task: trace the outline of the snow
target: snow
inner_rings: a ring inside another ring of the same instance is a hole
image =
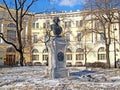
[[[18,67],[4,68],[0,68],[0,90],[105,90],[103,89],[110,90],[120,90],[120,69],[96,69],[92,70],[92,69],[79,68],[75,67],[71,68],[68,68],[70,72],[70,76],[66,78],[62,78],[54,79],[50,78],[47,71],[50,69],[48,67],[38,66],[27,66],[25,67]]]

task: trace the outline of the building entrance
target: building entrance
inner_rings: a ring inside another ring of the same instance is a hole
[[[7,49],[6,53],[6,57],[5,64],[11,66],[15,65],[16,56],[16,52],[15,52],[14,48],[11,47]]]

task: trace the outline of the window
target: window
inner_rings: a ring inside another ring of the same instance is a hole
[[[6,52],[8,53],[12,52],[13,53],[14,52],[15,54],[15,49],[13,47],[9,47],[9,49],[8,47]]]
[[[100,33],[100,41],[104,41],[104,33]]]
[[[48,55],[43,55],[43,60],[48,60]]]
[[[98,60],[105,60],[105,54],[98,54]]]
[[[72,60],[72,55],[71,54],[67,54],[66,57],[67,60]]]
[[[32,28],[35,28],[33,29],[37,28],[38,30],[39,26],[39,23],[34,23],[36,22],[32,23]]]
[[[47,26],[45,27],[49,28],[50,27],[50,23],[51,22],[47,21]]]
[[[83,20],[80,20],[80,27],[84,26],[83,25]]]
[[[32,26],[32,28],[36,29],[35,28],[35,23],[33,23]]]
[[[81,21],[76,21],[76,27],[82,27],[83,25],[83,20],[79,20]]]
[[[32,55],[32,60],[34,61],[35,60],[39,60],[39,55]]]
[[[43,52],[44,53],[48,53],[48,49],[44,49]]]
[[[82,35],[83,34],[79,33],[77,35],[77,40],[80,41],[81,41],[82,37]]]
[[[49,21],[45,21],[47,22],[43,23],[43,28],[49,28],[50,26],[50,22]]]
[[[65,28],[67,28],[71,27],[71,21],[66,21],[65,24]]]
[[[7,27],[12,28],[13,28],[13,30],[7,30],[7,40],[12,42],[16,42],[16,30],[15,32],[14,28],[16,28],[16,25],[13,23],[9,23],[7,26]]]
[[[48,58],[48,49],[44,49],[43,52],[43,57],[42,55],[43,61],[46,60],[47,62]]]
[[[76,21],[76,27],[79,27],[79,21]]]
[[[68,27],[71,27],[71,21],[68,21]]]
[[[79,47],[76,51],[76,60],[84,60],[84,50],[80,48]]]
[[[32,52],[33,53],[38,53],[38,50],[37,49],[33,49]]]
[[[37,49],[33,49],[32,52],[32,60],[34,61],[35,60],[39,60],[39,51]]]
[[[38,40],[38,35],[35,34],[33,37],[33,41],[35,44]]]
[[[103,27],[101,23],[102,22],[96,21],[95,24],[95,29],[99,29],[97,30],[102,29],[103,29]]]
[[[76,54],[76,60],[83,60],[84,58],[83,54]]]
[[[70,41],[70,33],[67,33],[66,36],[66,40],[69,41]]]
[[[68,48],[66,51],[66,60],[72,60],[72,51]]]
[[[36,28],[39,28],[39,23],[36,23]]]
[[[7,30],[7,40],[12,42],[16,42],[16,31],[14,30]]]
[[[14,23],[10,23],[6,26],[12,28],[16,28],[16,25]]]
[[[98,53],[98,60],[106,60],[106,54],[105,49],[106,48],[103,47],[99,48]]]
[[[43,23],[43,28],[46,28],[46,23]]]

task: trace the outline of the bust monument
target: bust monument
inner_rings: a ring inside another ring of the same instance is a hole
[[[62,32],[62,28],[59,24],[60,20],[59,21],[59,17],[54,17],[53,22],[54,24],[51,25],[51,31],[52,29],[55,36],[60,36],[61,32]]]
[[[59,24],[60,21],[58,17],[54,17],[53,22],[54,22],[51,26],[51,30],[53,31],[54,37],[51,37],[49,42],[47,42],[47,44],[49,52],[49,66],[50,76],[53,78],[62,78],[70,76],[68,74],[68,70],[66,68],[65,52],[66,48],[66,44],[67,44],[65,40],[60,35],[62,32],[62,28]]]

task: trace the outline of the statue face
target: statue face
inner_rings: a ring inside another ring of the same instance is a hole
[[[54,20],[52,20],[56,23],[60,22],[59,18],[58,17],[54,17]]]

